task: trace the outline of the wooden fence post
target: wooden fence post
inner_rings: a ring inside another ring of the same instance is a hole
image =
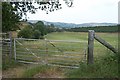
[[[88,49],[87,62],[89,64],[93,64],[94,62],[93,54],[94,48],[94,33],[95,35],[94,30],[89,30],[88,37]]]
[[[46,55],[48,52],[47,41],[45,38],[45,42],[46,50]]]
[[[14,37],[14,58],[16,62],[16,39]]]
[[[10,41],[9,42],[10,49],[9,56],[11,60],[12,57],[12,34],[13,33],[9,32],[9,37]]]

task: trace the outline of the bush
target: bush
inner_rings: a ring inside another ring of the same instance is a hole
[[[33,38],[35,39],[39,39],[41,36],[41,32],[37,30],[36,29],[33,33]]]
[[[44,36],[40,36],[40,39],[44,39]]]
[[[118,61],[117,56],[113,55],[108,54],[110,55],[106,55],[102,57],[96,61],[95,60],[94,64],[90,65],[84,64],[86,63],[81,63],[79,68],[74,70],[69,71],[66,75],[71,78],[117,78],[118,76]]]
[[[18,33],[18,37],[27,38],[32,38],[33,35],[33,31],[31,26],[28,26],[23,29]]]
[[[47,30],[46,27],[43,22],[39,21],[40,22],[35,23],[32,28],[30,25],[25,27],[26,28],[24,28],[18,33],[18,37],[24,38],[28,38],[39,39],[44,39],[44,37],[43,36],[47,34]]]
[[[5,59],[5,60],[2,61],[2,70],[6,70],[10,68],[13,68],[18,66],[22,66],[22,64],[20,63],[15,62],[15,60],[13,59],[10,60],[7,56]]]

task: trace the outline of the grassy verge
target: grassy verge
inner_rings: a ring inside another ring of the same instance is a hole
[[[20,73],[20,77],[29,78],[38,77],[42,78],[40,77],[51,78],[49,77],[56,78],[60,77],[77,78],[89,78],[110,77],[108,78],[114,77],[118,77],[118,61],[116,56],[111,54],[114,54],[112,53],[102,45],[96,41],[95,40],[94,51],[95,63],[92,65],[87,65],[84,63],[80,63],[80,68],[78,69],[74,69],[70,70],[63,69],[66,71],[61,71],[62,69],[57,68],[44,65],[44,66],[39,65],[35,66],[33,66],[25,65],[25,68],[21,68],[23,69],[16,67],[16,69],[14,70],[12,69],[9,71],[10,75],[12,71],[13,72],[19,76],[19,72]],[[25,47],[16,45],[18,50],[19,48],[19,51],[17,53],[18,58],[27,59],[27,60],[29,59],[33,61],[34,58],[36,60],[37,58],[30,54],[25,54],[28,53],[28,51],[24,48],[27,48],[38,56],[40,57],[39,61],[41,60],[45,60],[49,59],[51,63],[56,62],[58,61],[52,59],[55,58],[61,58],[61,57],[58,56],[58,57],[52,55],[65,55],[66,54],[61,53],[62,52],[57,53],[49,52],[50,53],[45,52],[41,52],[38,50],[44,50],[46,49],[45,46],[46,43],[41,41],[29,41],[31,42],[25,41],[21,42]],[[52,33],[45,36],[47,39],[52,40],[72,40],[87,41],[87,33],[82,33],[66,32],[63,32],[59,33]],[[84,43],[76,43],[78,44],[70,43],[54,42],[53,44],[58,47],[65,52],[80,52],[84,51],[84,48],[88,45],[84,46],[83,47]],[[117,38],[117,34],[113,34],[109,35],[109,33],[97,33],[99,36],[108,42],[115,47],[118,48],[117,45],[118,43]],[[4,58],[2,59],[6,61],[3,64],[3,69],[7,69],[10,67],[20,66],[17,64],[13,61],[12,60],[10,64],[8,58]],[[49,44],[47,47],[48,47],[48,50],[52,50],[54,51],[59,50]],[[69,54],[67,55],[67,53],[66,56],[75,56],[76,56],[80,58],[79,60],[82,58],[81,55]],[[70,61],[69,59],[65,58],[64,57],[65,61]],[[59,60],[60,62],[65,63],[65,62],[61,60]],[[70,59],[72,60],[74,60],[79,61],[75,59],[77,58]],[[77,64],[73,62],[71,63],[68,64]],[[14,77],[16,75],[14,75],[10,77]],[[74,48],[74,47],[78,47],[79,48]],[[27,52],[25,53],[21,53],[23,52]],[[20,52],[21,50],[22,52]],[[33,58],[31,58],[32,56]],[[108,53],[110,54],[107,54]]]
[[[11,59],[7,58],[6,59],[2,61],[2,70],[6,70],[10,68],[13,68],[18,66],[22,66],[22,64],[20,63],[15,62],[15,60],[13,59],[9,60]]]
[[[82,63],[80,64],[80,68],[78,69],[72,70],[67,73],[67,76],[71,78],[118,78],[118,57],[114,55],[109,55],[111,54],[107,55],[103,57],[102,57],[98,59],[100,60],[96,59],[94,64],[90,65],[86,65],[88,64]]]
[[[26,70],[24,72],[22,76],[24,78],[31,78],[35,77],[34,78],[38,77],[43,78],[58,78],[62,76],[63,79],[63,77],[66,78],[118,78],[118,57],[116,55],[112,54],[110,55],[107,54],[105,55],[104,56],[99,58],[100,59],[96,58],[95,57],[95,61],[94,64],[90,65],[88,65],[84,63],[80,63],[80,68],[76,69],[63,69],[56,67],[52,67],[45,65],[39,65],[29,68]]]
[[[48,66],[36,66],[31,68],[30,68],[25,71],[22,76],[23,77],[29,78],[34,76],[36,74],[40,72],[45,71],[46,68],[47,70]]]
[[[22,76],[24,78],[34,78],[32,77],[36,78],[40,77],[41,78],[51,78],[49,77],[53,78],[57,77],[55,78],[59,77],[63,77],[63,75],[60,68],[56,67],[52,67],[45,65],[36,65],[36,66],[29,68],[26,70],[24,72]]]

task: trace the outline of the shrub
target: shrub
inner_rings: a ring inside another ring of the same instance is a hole
[[[23,29],[18,33],[18,37],[27,38],[32,38],[33,35],[33,31],[31,26],[28,26]]]
[[[84,63],[81,63],[79,68],[74,70],[69,71],[66,75],[71,78],[113,78],[113,77],[117,78],[118,76],[118,61],[117,56],[113,55],[109,55],[111,54],[107,55],[106,55],[102,57],[98,60],[93,63],[95,64],[88,65]]]
[[[41,36],[41,32],[37,30],[36,29],[33,33],[33,38],[35,39],[39,39]]]

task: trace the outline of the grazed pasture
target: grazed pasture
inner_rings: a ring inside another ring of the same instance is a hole
[[[52,52],[43,52],[39,50],[46,50],[46,42],[42,41],[44,40],[38,41],[20,41],[22,40],[18,41],[24,45],[24,47],[19,45],[18,43],[17,45],[18,53],[16,54],[23,54],[18,56],[18,57],[22,59],[31,59],[28,61],[39,61],[46,60],[50,62],[48,63],[53,63],[58,62],[67,63],[65,62],[68,61],[70,62],[67,62],[68,63],[72,65],[76,64],[80,64],[79,62],[75,63],[75,61],[79,61],[83,60],[84,56],[85,55],[80,56],[79,54],[65,54],[59,51],[57,48],[64,51],[65,52],[75,52],[83,54],[85,49],[87,50],[87,47],[88,33],[82,32],[56,32],[52,33],[45,35],[45,38],[48,40],[63,40],[70,41],[68,40],[75,41],[84,41],[81,43],[74,43],[56,42],[51,42],[58,48],[53,47],[48,41],[47,49]],[[17,77],[39,77],[43,75],[47,77],[52,77],[47,75],[48,74],[52,74],[47,72],[46,71],[45,69],[41,70],[43,68],[39,69],[36,69],[42,67],[39,65],[40,67],[33,67],[26,69],[21,67],[22,69],[20,76],[18,74]],[[113,53],[105,47],[99,43],[95,40],[94,45],[94,54],[95,62],[99,62],[102,58],[103,57],[111,55],[114,55],[114,53]],[[62,78],[64,73],[64,77],[76,77],[81,76],[86,77],[96,77],[96,75],[92,75],[88,76],[89,75],[84,73],[86,72],[83,70],[84,75],[83,73],[82,75],[81,70],[73,70],[71,71],[70,69],[62,70],[62,73],[60,70],[60,73],[57,71],[59,69],[55,69],[53,70],[54,67],[50,67],[49,71],[56,73],[54,74],[62,74]],[[118,34],[116,33],[95,33],[99,36],[105,40],[109,43],[116,48],[118,48]],[[115,68],[113,70],[106,72],[107,73],[102,75],[104,76],[111,76],[116,77],[116,73],[115,75],[114,72],[117,68],[116,68],[117,66],[112,65],[114,64],[109,64],[113,66],[111,67],[106,66],[111,69],[111,68]],[[63,58],[57,61],[56,59],[54,61],[53,58],[59,58],[62,56],[53,56],[55,55],[59,55],[72,56],[76,56],[79,58],[72,58],[72,61],[71,60],[71,58]],[[36,55],[41,58],[36,58],[36,57],[30,54],[26,54],[29,52],[24,48],[27,48]],[[100,73],[99,73],[97,77],[100,76],[101,78],[100,74],[104,73],[104,71]],[[53,52],[51,51],[58,51],[57,53]],[[75,73],[75,75],[71,74],[68,73]],[[94,73],[92,74],[97,74],[97,70],[96,73],[92,72]],[[92,68],[96,70],[96,67]],[[102,69],[106,69],[106,70],[108,69],[104,68]],[[19,66],[18,70],[20,68]],[[47,66],[46,70],[48,68]],[[26,74],[29,73],[29,75]],[[60,77],[57,75],[56,75],[56,76]],[[72,62],[73,61],[74,59],[74,62]],[[84,68],[86,67],[81,67]],[[70,75],[65,75],[68,74]],[[99,65],[98,63],[97,65]],[[44,65],[43,67],[45,67]],[[79,74],[81,73],[81,75]],[[22,53],[23,52],[25,53]],[[99,69],[98,70],[99,72]],[[51,71],[52,70],[54,71]],[[108,73],[110,74],[107,74]]]

